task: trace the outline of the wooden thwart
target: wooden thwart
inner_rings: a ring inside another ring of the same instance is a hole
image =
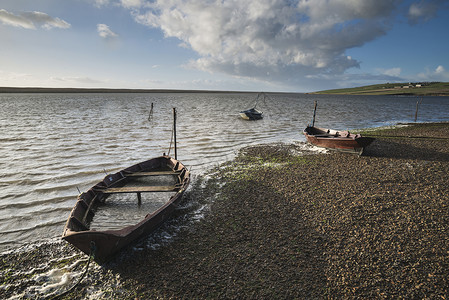
[[[132,177],[147,176],[151,176],[170,175],[178,175],[181,173],[177,171],[155,171],[153,172],[139,172],[127,174],[124,176],[128,177]]]
[[[114,188],[108,188],[100,191],[103,193],[109,194],[120,193],[131,193],[152,192],[165,192],[176,191],[180,188],[179,187],[172,185],[174,186],[129,186]]]

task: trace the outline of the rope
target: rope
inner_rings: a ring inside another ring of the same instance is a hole
[[[95,258],[96,246],[94,242],[92,241],[91,240],[91,245],[89,258],[85,268],[85,270],[81,277],[78,280],[71,288],[64,292],[54,296],[48,299],[54,300],[55,299],[59,299],[64,296],[68,294],[74,290],[80,283],[85,277],[87,274],[91,260]]]

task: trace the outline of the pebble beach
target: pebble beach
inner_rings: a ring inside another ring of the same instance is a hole
[[[362,133],[377,137],[361,156],[336,152],[320,153],[303,151],[297,144],[270,144],[243,148],[234,160],[218,166],[203,178],[197,178],[186,193],[184,203],[194,200],[206,207],[200,220],[181,227],[173,239],[160,247],[143,249],[102,267],[93,266],[77,287],[61,298],[68,299],[259,299],[328,298],[332,299],[361,298],[379,299],[392,298],[447,299],[449,292],[449,123],[418,123]],[[75,255],[82,256],[68,244],[58,247],[45,243],[27,252],[14,252],[0,255],[0,298],[8,298],[19,295],[31,285],[44,285],[30,279],[36,266],[51,265],[59,251],[72,251]],[[182,220],[182,210],[175,218]],[[27,277],[23,276],[23,270],[28,270]]]

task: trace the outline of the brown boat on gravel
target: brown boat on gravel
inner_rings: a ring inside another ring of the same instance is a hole
[[[368,137],[363,137],[362,135],[350,133],[349,131],[338,131],[330,129],[318,128],[319,127],[307,126],[303,132],[308,142],[316,146],[346,152],[355,153],[361,155],[363,152],[364,148],[371,144],[374,140],[374,138]]]
[[[113,174],[108,175],[101,181],[87,191],[79,195],[76,203],[69,216],[64,229],[62,238],[93,258],[99,264],[106,262],[121,249],[135,240],[150,233],[169,217],[180,200],[190,181],[190,173],[183,164],[173,158],[164,155],[139,163]],[[172,196],[157,210],[148,214],[139,223],[116,230],[91,230],[90,225],[95,215],[96,210],[100,209],[111,194],[126,193],[137,193],[136,205],[140,205],[142,200],[141,193],[148,192],[173,192]],[[170,180],[164,179],[170,176]],[[166,183],[161,186],[161,182]]]
[[[317,107],[317,101],[315,101],[314,106],[314,110],[313,114],[312,125],[308,125],[303,131],[303,135],[304,134],[308,142],[316,146],[325,148],[344,152],[348,152],[357,154],[362,155],[364,148],[371,144],[375,139],[370,137],[363,137],[359,134],[354,134],[347,131],[339,131],[325,128],[321,128],[315,127],[315,119]]]

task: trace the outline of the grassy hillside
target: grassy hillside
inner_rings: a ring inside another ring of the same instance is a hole
[[[341,89],[327,90],[323,91],[315,92],[315,94],[342,94],[365,95],[424,95],[445,96],[449,96],[449,82],[432,82],[430,83],[388,83],[365,86],[352,88]]]

